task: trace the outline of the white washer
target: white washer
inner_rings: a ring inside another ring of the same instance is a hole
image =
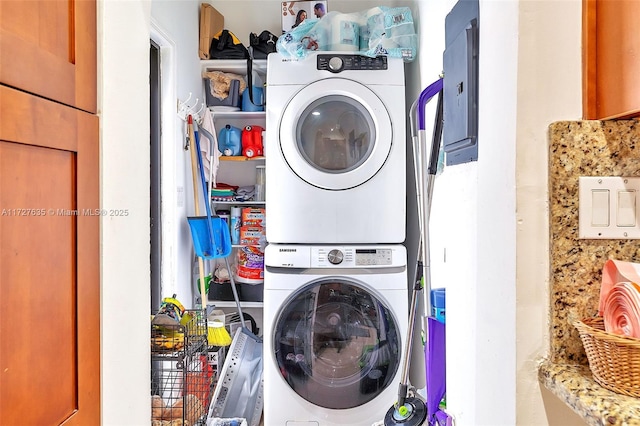
[[[268,56],[266,122],[266,186],[267,218],[266,239],[271,243],[383,244],[403,242],[405,238],[406,162],[404,65],[402,59],[383,56],[375,58],[341,52],[310,53],[305,59],[293,60],[274,53]]]
[[[265,253],[264,322],[264,425],[297,426],[369,425],[383,420],[386,413],[396,400],[401,374],[408,320],[408,298],[405,248],[401,245],[315,246],[268,244]]]

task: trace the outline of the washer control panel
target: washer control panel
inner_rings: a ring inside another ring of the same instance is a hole
[[[393,266],[393,250],[388,248],[366,248],[344,247],[337,248],[325,247],[312,248],[311,267],[370,267]]]
[[[398,267],[406,267],[406,249],[402,244],[392,245],[350,245],[340,246],[318,245],[309,246],[305,245],[268,244],[265,250],[264,266],[286,268],[319,268],[336,269],[341,268],[364,269]]]
[[[319,54],[317,57],[317,70],[326,70],[334,73],[338,73],[347,70],[356,70],[360,71],[377,70],[388,70],[388,65],[387,56],[370,57],[352,54]]]

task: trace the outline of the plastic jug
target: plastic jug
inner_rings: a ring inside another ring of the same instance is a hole
[[[226,156],[240,156],[242,153],[241,134],[241,130],[233,126],[227,124],[224,128],[220,130],[218,138],[219,149],[222,154]]]
[[[242,154],[247,157],[254,157],[263,155],[263,147],[262,132],[265,130],[261,127],[256,125],[247,125],[242,131]]]

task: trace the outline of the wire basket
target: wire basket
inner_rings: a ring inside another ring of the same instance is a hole
[[[151,365],[152,425],[178,424],[192,426],[205,424],[207,411],[212,393],[212,382],[213,374],[208,362],[207,325],[204,311],[196,310],[186,310],[181,323],[169,324],[151,324]]]
[[[156,325],[152,323],[151,328],[151,350],[154,355],[166,355],[171,356],[177,351],[189,351],[198,350],[202,345],[206,345],[207,333],[208,328],[204,311],[196,310],[185,310],[181,323]]]
[[[636,397],[640,397],[640,339],[633,338],[610,333],[605,331],[603,317],[592,317],[575,322],[574,326],[578,329],[588,360],[590,369],[597,383],[605,388],[620,394]]]

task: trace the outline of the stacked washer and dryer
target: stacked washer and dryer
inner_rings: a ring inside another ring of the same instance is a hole
[[[388,408],[395,402],[404,354],[403,347],[408,325],[407,257],[403,243],[405,239],[406,161],[404,65],[401,59],[382,56],[374,58],[340,52],[316,52],[296,61],[274,53],[269,55],[267,77],[266,189],[268,245],[265,252],[264,313],[264,419],[266,425],[290,426],[369,425],[383,419]]]

